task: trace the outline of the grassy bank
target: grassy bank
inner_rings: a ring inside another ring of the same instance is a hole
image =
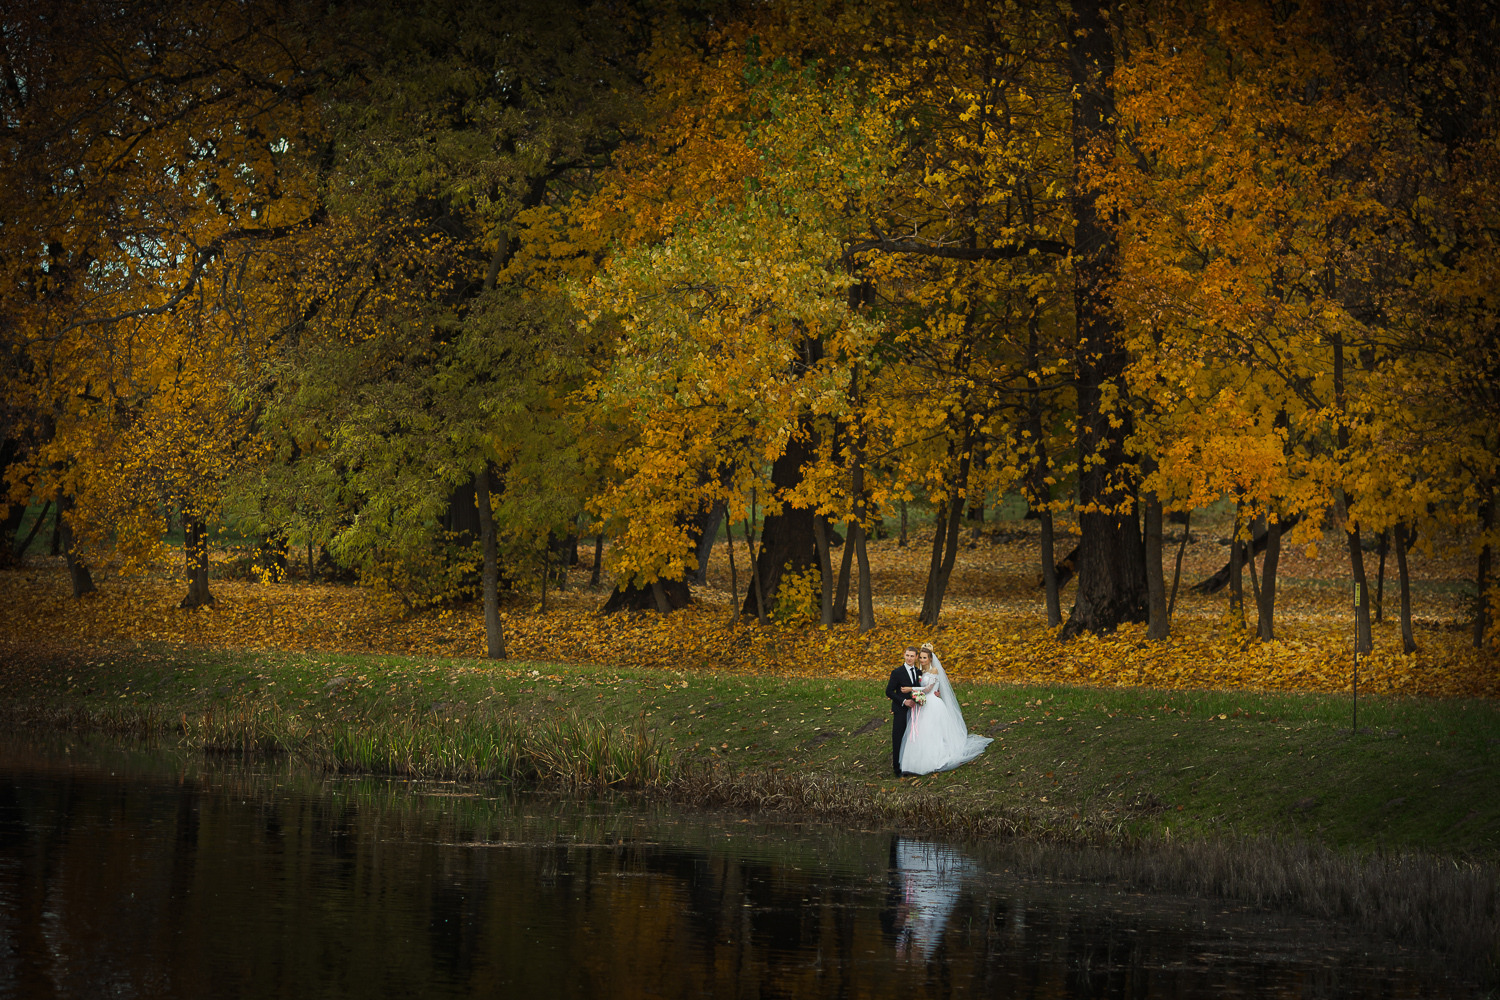
[[[922,800],[934,826],[1044,830],[1077,839],[1191,838],[1206,834],[1291,837],[1340,849],[1422,851],[1490,862],[1500,856],[1500,705],[1487,701],[1366,698],[1353,734],[1347,696],[970,684],[959,689],[971,729],[996,737],[985,756],[958,771],[898,782],[889,777],[889,719],[878,680],[755,677],[584,666],[337,654],[234,653],[148,649],[32,662],[0,673],[0,698],[14,712],[177,733],[205,747],[263,745],[295,750],[321,766],[422,776],[504,778],[529,772],[498,749],[522,743],[504,733],[580,747],[609,737],[618,770],[588,782],[655,782],[696,771],[828,780],[862,796]]]

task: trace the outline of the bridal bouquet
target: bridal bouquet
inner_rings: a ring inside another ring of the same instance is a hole
[[[925,704],[928,696],[926,692],[920,688],[915,688],[911,693],[911,697],[915,704],[919,706]]]

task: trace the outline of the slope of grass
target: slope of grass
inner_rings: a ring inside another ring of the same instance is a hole
[[[145,648],[132,652],[36,660],[12,656],[0,671],[0,701],[15,717],[66,719],[175,733],[205,746],[259,737],[265,746],[300,747],[314,763],[352,770],[391,771],[393,757],[372,745],[370,734],[423,751],[430,763],[492,732],[561,734],[567,725],[590,725],[649,741],[665,775],[695,770],[730,776],[817,777],[870,795],[925,801],[933,825],[985,829],[983,817],[1006,817],[1008,827],[1071,831],[1081,838],[1198,837],[1213,834],[1301,838],[1339,849],[1422,851],[1483,860],[1500,860],[1500,706],[1487,700],[1363,699],[1353,733],[1349,697],[1332,695],[970,684],[959,689],[970,728],[996,739],[982,758],[956,771],[898,782],[890,776],[889,716],[880,680],[823,679],[376,655],[260,653]],[[454,776],[504,777],[455,767]]]

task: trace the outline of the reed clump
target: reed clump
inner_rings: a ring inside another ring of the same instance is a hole
[[[256,755],[284,753],[321,770],[340,773],[379,774],[426,780],[491,781],[589,791],[650,788],[660,783],[669,772],[666,753],[659,739],[645,725],[617,726],[603,720],[570,715],[527,721],[502,713],[418,714],[361,719],[306,720],[270,704],[247,703],[179,719],[178,732],[190,744],[206,752]]]

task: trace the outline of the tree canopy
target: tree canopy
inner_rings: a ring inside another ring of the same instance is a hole
[[[0,5],[0,326],[6,509],[46,500],[62,512],[76,594],[89,590],[89,566],[147,561],[173,521],[186,531],[191,605],[208,602],[206,525],[226,522],[278,549],[309,546],[413,605],[545,586],[570,537],[604,534],[620,593],[664,611],[691,598],[688,584],[718,527],[761,534],[737,604],[765,620],[808,602],[825,623],[842,621],[852,587],[865,629],[874,621],[864,539],[906,502],[936,512],[922,620],[939,619],[965,511],[998,493],[1018,494],[1040,518],[1048,621],[1071,635],[1147,620],[1156,639],[1170,630],[1161,541],[1163,518],[1227,499],[1238,512],[1230,562],[1236,601],[1247,564],[1261,639],[1274,639],[1277,554],[1340,529],[1357,584],[1372,534],[1405,547],[1461,536],[1476,562],[1475,643],[1492,634],[1500,414],[1495,12],[1485,3],[1047,3],[594,3],[284,5],[279,0],[76,3]],[[1075,606],[1059,605],[1053,516],[1079,524]],[[492,654],[504,653],[498,612],[489,617]]]

